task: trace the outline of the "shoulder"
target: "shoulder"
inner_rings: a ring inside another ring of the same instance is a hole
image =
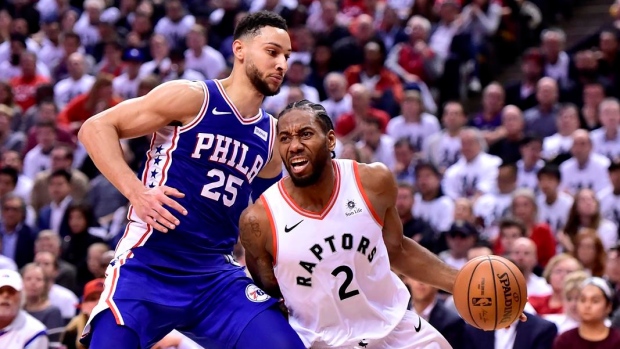
[[[354,162],[352,166],[357,167],[357,174],[363,188],[367,192],[375,194],[388,194],[391,192],[395,192],[396,182],[393,174],[385,164],[378,162],[367,164]]]
[[[263,225],[265,228],[269,227],[269,223],[270,219],[267,207],[265,206],[262,197],[254,203],[248,206],[242,213],[240,217],[239,227],[242,234],[251,231],[254,227],[257,223],[262,229]]]

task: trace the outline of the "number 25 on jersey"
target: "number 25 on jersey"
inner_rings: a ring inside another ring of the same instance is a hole
[[[231,174],[227,175],[222,171],[218,169],[211,169],[207,174],[207,176],[214,179],[214,181],[208,184],[204,185],[202,190],[201,195],[215,201],[219,201],[221,197],[225,206],[230,207],[235,203],[237,195],[238,189],[243,183],[243,179],[237,177]]]

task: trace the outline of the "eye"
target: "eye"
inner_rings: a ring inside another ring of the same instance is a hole
[[[285,55],[285,59],[288,60],[289,60],[290,56],[291,55]]]
[[[282,135],[284,136],[280,136],[279,140],[281,143],[285,143],[289,141],[290,139],[290,137],[286,135]]]
[[[306,131],[302,132],[301,136],[304,138],[308,138],[312,136],[312,133],[309,131]]]
[[[267,51],[270,55],[274,56],[276,54],[275,50],[271,49],[268,49]]]

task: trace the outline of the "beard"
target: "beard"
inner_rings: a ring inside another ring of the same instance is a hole
[[[324,149],[317,153],[317,157],[312,161],[310,162],[311,170],[312,172],[308,175],[302,177],[298,177],[293,173],[292,173],[290,164],[286,161],[284,161],[286,169],[293,183],[297,187],[307,187],[316,184],[319,180],[323,174],[327,165],[331,163],[330,158],[331,160],[330,151],[326,144]]]
[[[280,91],[281,84],[274,90],[270,87],[268,83],[263,80],[259,71],[256,66],[252,63],[248,63],[248,65],[246,68],[246,74],[253,86],[258,92],[266,97],[271,96],[277,95]]]

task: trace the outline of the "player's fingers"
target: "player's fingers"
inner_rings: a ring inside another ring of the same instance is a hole
[[[186,194],[182,193],[176,189],[171,187],[166,186],[162,186],[161,189],[164,194],[168,196],[171,196],[179,198],[183,198],[185,195]]]
[[[162,201],[162,203],[168,206],[184,215],[187,215],[187,210],[177,202],[174,200],[168,197],[164,197]],[[177,223],[174,224],[179,224],[177,219]]]
[[[520,321],[524,322],[527,321],[527,317],[523,312],[520,316]]]
[[[172,215],[169,211],[164,208],[160,206],[154,210],[157,214],[156,218],[158,222],[170,229],[175,229],[178,224],[180,223],[178,219]]]
[[[150,225],[155,229],[161,232],[166,233],[168,232],[168,229],[156,221],[153,217],[149,216],[147,216],[147,218],[145,220],[146,223]]]

